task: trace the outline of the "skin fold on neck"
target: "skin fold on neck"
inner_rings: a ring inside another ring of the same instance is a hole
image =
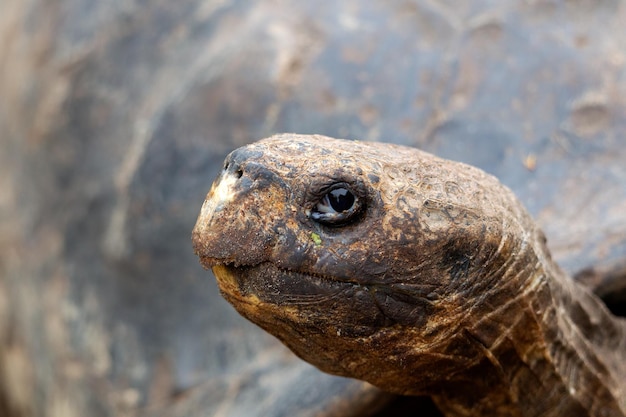
[[[484,352],[484,359],[471,374],[479,377],[460,389],[446,389],[446,394],[432,395],[435,402],[446,416],[598,416],[626,416],[626,394],[623,388],[626,377],[626,365],[621,357],[626,349],[626,321],[612,316],[600,300],[561,271],[551,260],[543,242],[537,242],[528,255],[519,254],[515,257],[526,263],[527,268],[508,268],[516,276],[502,277],[501,282],[525,281],[525,285],[518,295],[500,306],[497,310],[465,329],[468,340],[473,340],[476,346]]]

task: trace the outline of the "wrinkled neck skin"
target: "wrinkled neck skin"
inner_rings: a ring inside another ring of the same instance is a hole
[[[520,290],[517,296],[502,304],[497,300],[492,300],[498,308],[463,330],[467,340],[484,353],[484,359],[477,362],[476,369],[467,373],[478,376],[458,388],[433,395],[434,400],[445,416],[626,416],[626,363],[623,356],[626,351],[626,321],[611,315],[602,303],[586,289],[564,274],[551,260],[543,239],[539,238],[515,255],[498,282],[519,283]],[[506,310],[516,311],[507,315]]]

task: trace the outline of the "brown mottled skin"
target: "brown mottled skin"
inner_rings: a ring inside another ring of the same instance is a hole
[[[471,166],[445,160],[415,149],[386,144],[345,141],[320,136],[278,135],[232,152],[203,207],[193,233],[194,248],[204,266],[213,269],[225,298],[243,315],[279,338],[300,357],[329,373],[362,379],[393,393],[430,395],[446,416],[626,416],[626,321],[611,315],[599,299],[564,274],[551,258],[543,235],[511,192],[493,177]],[[325,224],[314,217],[320,202],[333,186],[348,189],[359,203],[354,215],[341,225]]]

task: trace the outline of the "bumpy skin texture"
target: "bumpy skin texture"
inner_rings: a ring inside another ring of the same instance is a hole
[[[225,298],[243,315],[276,336],[302,358],[327,372],[362,379],[393,393],[430,395],[447,416],[626,416],[626,326],[624,320],[612,316],[598,299],[562,273],[550,258],[543,235],[510,191],[494,178],[471,166],[444,160],[415,149],[386,144],[344,141],[320,136],[279,135],[231,152],[204,204],[193,233],[194,248],[204,266],[213,269]],[[361,208],[346,225],[332,226],[317,221],[313,214],[329,189],[338,184],[354,193]]]

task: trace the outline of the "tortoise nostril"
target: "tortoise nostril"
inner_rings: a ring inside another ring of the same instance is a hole
[[[251,175],[254,170],[251,165],[255,165],[254,161],[262,154],[256,151],[252,151],[245,147],[234,150],[226,159],[224,166],[224,172],[230,174],[233,178],[240,179],[244,178],[244,174]]]
[[[225,173],[229,172],[233,175],[238,179],[240,179],[243,175],[244,171],[240,164],[236,162],[229,161],[224,164],[223,170]]]

